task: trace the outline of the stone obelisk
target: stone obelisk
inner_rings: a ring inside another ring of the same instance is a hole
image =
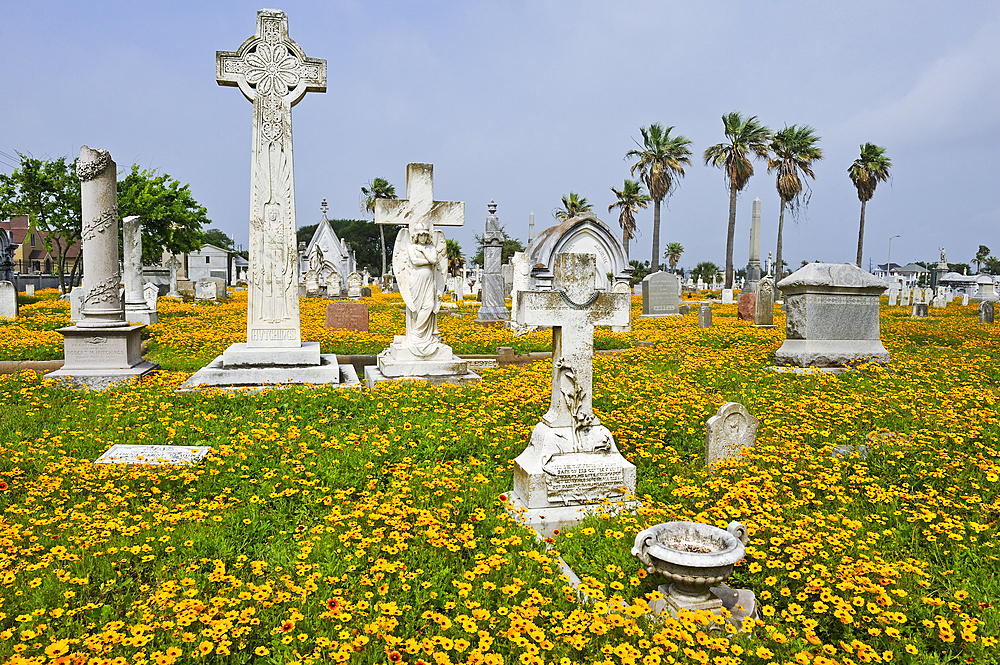
[[[485,324],[508,320],[509,314],[505,304],[503,276],[501,270],[501,263],[503,239],[499,220],[495,213],[498,206],[492,200],[488,206],[489,215],[486,220],[485,231],[483,238],[484,244],[484,265],[482,303],[476,319],[476,323]]]
[[[144,376],[159,366],[141,358],[141,332],[145,325],[129,325],[124,316],[119,290],[121,279],[118,262],[118,213],[115,164],[108,152],[83,146],[77,165],[77,175],[81,182],[82,237],[84,269],[84,297],[77,325],[57,330],[64,338],[64,364],[61,369],[47,374],[46,378],[67,379],[89,389],[102,389],[129,379]]]
[[[761,203],[759,198],[755,198],[752,207],[752,217],[750,237],[749,258],[746,270],[746,279],[741,293],[754,293],[756,288],[757,283],[761,277],[760,248],[760,229]]]

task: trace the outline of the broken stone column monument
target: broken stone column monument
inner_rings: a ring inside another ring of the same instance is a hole
[[[125,313],[125,319],[130,322],[148,325],[157,323],[158,319],[155,309],[150,310],[145,297],[142,279],[142,246],[140,217],[136,216],[130,216],[122,219],[124,268],[125,301],[124,305]]]
[[[61,369],[47,374],[45,378],[64,379],[84,388],[100,390],[121,382],[147,375],[159,366],[142,359],[141,334],[144,324],[130,325],[125,319],[119,292],[120,278],[118,258],[118,214],[115,164],[108,152],[82,146],[76,169],[81,185],[84,298],[77,325],[57,330],[64,338],[64,364]]]
[[[601,424],[592,407],[593,336],[595,325],[623,326],[630,324],[631,294],[595,290],[594,277],[596,256],[592,254],[558,254],[555,260],[553,280],[550,290],[533,290],[520,293],[516,319],[519,325],[551,326],[553,338],[551,406],[533,430],[528,446],[515,460],[512,512],[522,521],[543,532],[580,519],[598,503],[605,500],[632,506],[636,480],[636,467],[621,455],[611,432]]]

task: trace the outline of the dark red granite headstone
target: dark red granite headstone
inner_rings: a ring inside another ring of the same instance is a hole
[[[738,304],[738,309],[739,319],[752,322],[755,320],[755,311],[756,293],[741,293]]]
[[[329,304],[326,310],[325,325],[326,329],[341,329],[367,332],[369,328],[369,316],[367,304],[359,302],[347,302],[337,301]]]

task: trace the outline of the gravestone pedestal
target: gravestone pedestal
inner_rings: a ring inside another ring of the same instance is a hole
[[[484,236],[484,267],[482,304],[477,315],[476,322],[482,324],[488,324],[505,321],[510,318],[505,303],[505,295],[504,280],[501,268],[502,242],[503,240],[499,221],[495,213],[497,206],[492,200],[488,206],[489,214],[487,218]]]

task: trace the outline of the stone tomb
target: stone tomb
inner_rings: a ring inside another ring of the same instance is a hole
[[[18,310],[17,290],[13,283],[8,281],[0,281],[0,318],[9,318],[13,319],[17,318]],[[0,233],[4,232],[0,229]]]
[[[826,370],[838,370],[867,360],[888,364],[890,355],[880,340],[879,299],[888,284],[852,264],[811,263],[779,282],[778,287],[786,297],[786,339],[776,353],[776,365],[780,368],[818,368]]]
[[[325,317],[325,328],[330,329],[336,329],[369,332],[369,312],[367,304],[359,302],[349,302],[339,301],[330,303],[327,307]]]
[[[662,270],[645,277],[642,282],[642,313],[639,318],[651,318],[667,316],[679,316],[680,292],[680,281],[677,275]]]
[[[756,442],[756,436],[758,421],[744,406],[738,403],[728,402],[720,407],[716,415],[709,418],[706,424],[706,467],[710,468],[719,461],[739,456],[742,450],[753,447]]]
[[[264,8],[257,13],[257,32],[242,43],[236,52],[216,52],[217,84],[237,87],[252,104],[253,123],[250,178],[249,269],[246,342],[231,344],[223,353],[181,386],[182,391],[192,390],[201,385],[233,388],[283,384],[332,384],[357,383],[356,373],[350,364],[338,365],[336,354],[321,355],[319,342],[302,342],[298,292],[299,284],[299,260],[297,256],[291,108],[308,93],[326,91],[327,69],[325,60],[307,57],[301,47],[288,37],[288,19],[284,12]],[[283,54],[271,63],[260,54]]]
[[[608,500],[623,506],[636,506],[631,496],[635,493],[636,467],[619,453],[612,433],[600,423],[592,408],[593,338],[595,325],[623,326],[629,324],[631,297],[629,293],[611,293],[595,290],[593,277],[596,259],[594,254],[561,254],[556,257],[552,290],[532,290],[521,293],[516,318],[519,325],[552,326],[553,361],[551,402],[548,410],[533,430],[528,446],[515,460],[514,485],[510,500],[512,514],[544,535],[565,524],[576,522],[598,503]]]
[[[115,444],[95,460],[95,464],[155,465],[174,464],[193,464],[205,457],[213,449],[207,446],[148,445]]]

